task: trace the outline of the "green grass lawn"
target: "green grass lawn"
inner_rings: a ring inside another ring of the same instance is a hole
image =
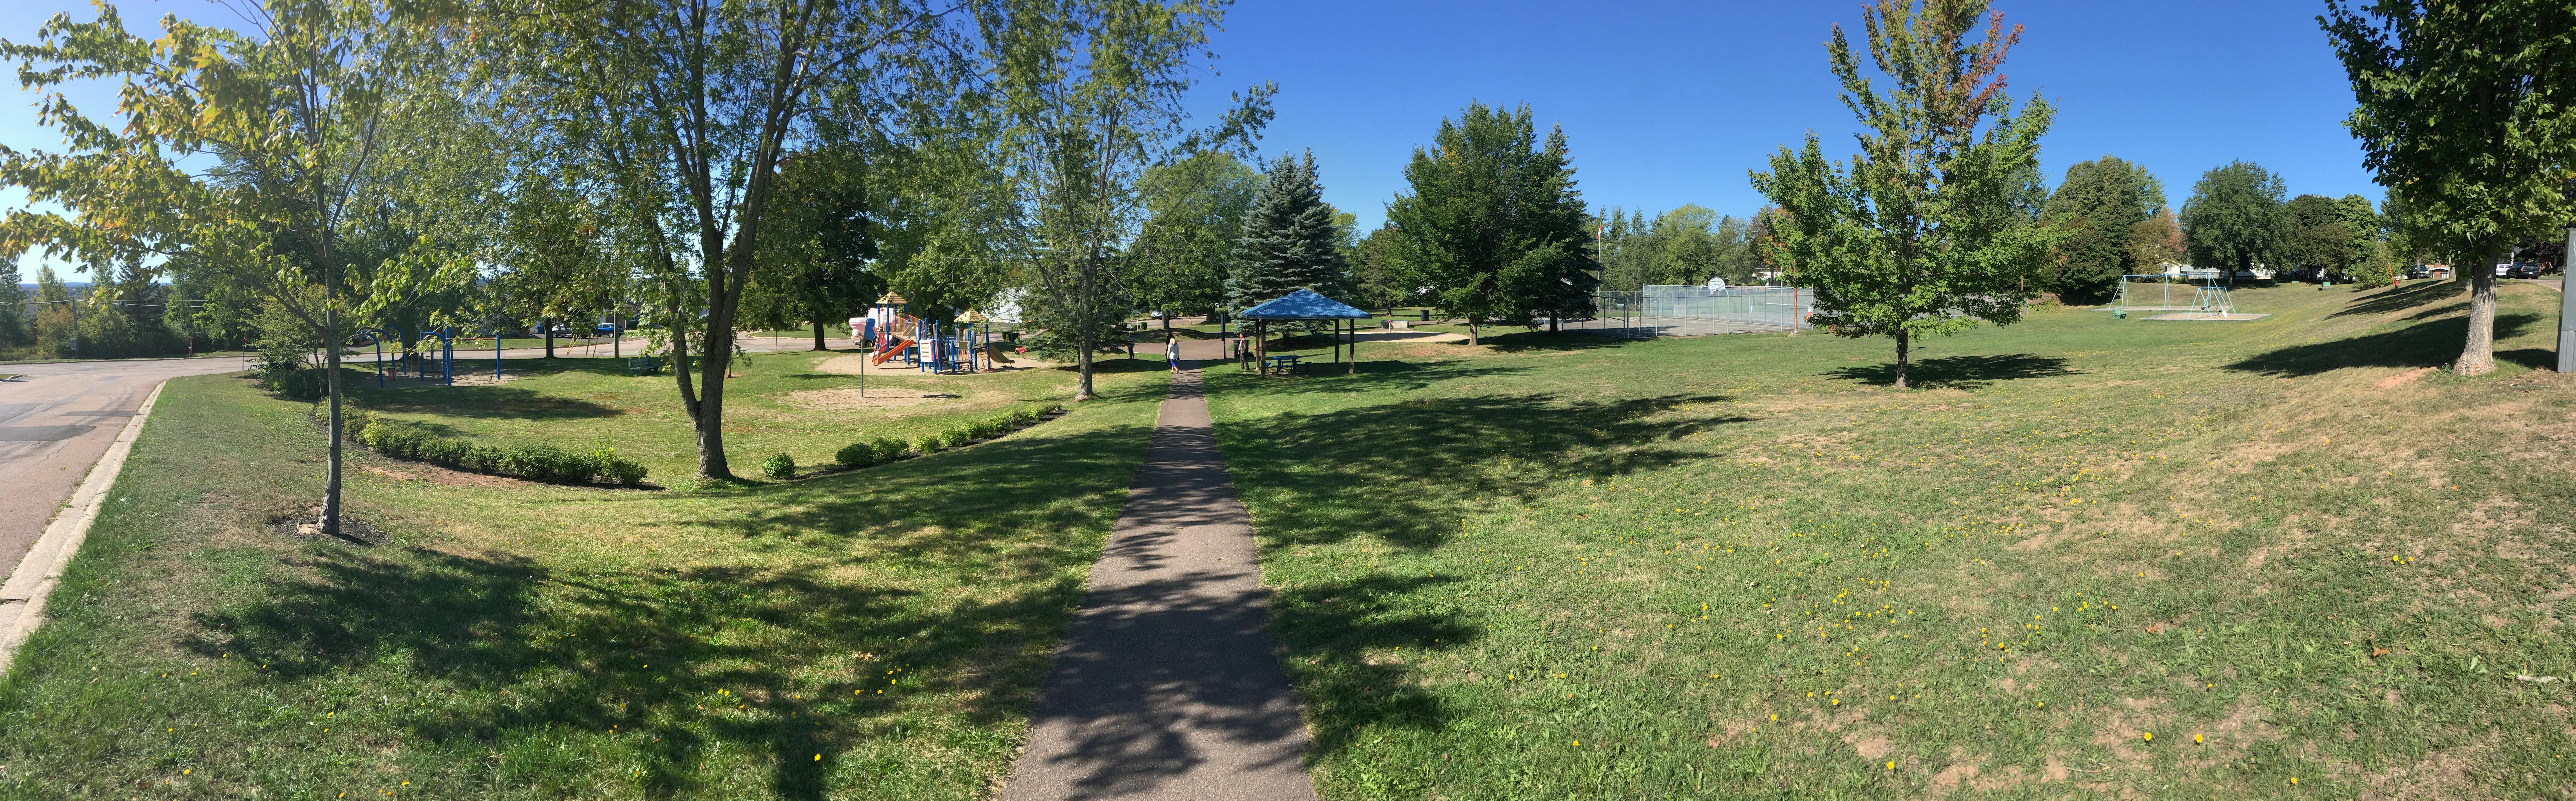
[[[1146,446],[1164,376],[1142,370],[1102,376],[1102,396],[1061,418],[993,441],[860,471],[792,482],[660,491],[560,487],[454,474],[350,450],[351,509],[386,529],[390,541],[367,547],[271,534],[265,523],[306,510],[319,493],[322,441],[305,404],[279,400],[234,377],[180,378],[169,383],[85,547],[53,597],[49,621],[0,680],[0,798],[736,798],[963,799],[983,797],[1011,764],[1039,679]],[[385,392],[420,401],[400,414],[498,438],[560,436],[588,425],[644,440],[686,439],[685,430],[653,431],[668,384],[610,376],[577,364],[501,386]],[[791,435],[756,397],[844,380],[805,374],[809,356],[756,356],[735,408],[751,442],[819,454],[869,428],[957,421],[982,389],[952,407],[914,406],[905,420],[845,421]],[[1044,394],[1043,375],[990,392]]]
[[[2563,797],[2576,782],[2576,727],[2567,684],[2517,681],[2514,676],[2576,674],[2561,626],[2576,563],[2571,382],[2546,370],[2558,295],[2541,287],[2504,287],[2498,372],[2470,380],[2422,370],[2456,355],[2464,326],[2456,284],[2363,293],[2301,285],[2239,291],[2240,306],[2274,316],[2250,323],[2119,321],[2100,311],[2039,310],[2026,323],[1927,342],[1907,392],[1888,387],[1891,343],[1806,332],[1621,343],[1574,333],[1491,335],[1486,345],[1367,345],[1360,375],[1262,380],[1215,369],[1208,379],[1222,447],[1260,533],[1277,637],[1317,738],[1313,770],[1326,798],[2132,798]]]
[[[751,477],[760,458],[784,452],[804,466],[828,464],[841,446],[876,437],[910,438],[976,415],[1024,403],[1070,400],[1076,379],[1070,370],[1020,369],[965,375],[930,375],[892,363],[870,368],[865,389],[876,401],[906,396],[919,402],[901,406],[868,406],[858,395],[861,376],[823,370],[828,361],[851,366],[858,352],[753,353],[727,384],[725,445],[736,475]],[[545,442],[582,451],[605,444],[647,465],[654,483],[678,481],[696,472],[696,443],[671,375],[629,376],[620,359],[559,357],[552,360],[504,360],[504,373],[513,378],[497,386],[437,386],[390,377],[384,390],[363,378],[350,391],[360,407],[498,444]],[[1153,360],[1104,359],[1097,364],[1111,384],[1160,369],[1159,352]],[[456,375],[488,377],[491,361],[459,358]]]

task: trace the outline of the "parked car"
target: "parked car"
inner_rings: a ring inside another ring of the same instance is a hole
[[[2535,279],[2540,277],[2540,271],[2537,265],[2525,262],[2518,262],[2511,265],[2508,269],[2506,277],[2522,279]]]
[[[2403,277],[2407,279],[2420,279],[2429,278],[2433,272],[2424,264],[2413,264],[2405,267],[2403,271]]]

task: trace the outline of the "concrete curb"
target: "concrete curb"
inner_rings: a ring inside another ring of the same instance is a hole
[[[47,601],[99,515],[107,495],[167,382],[163,381],[154,389],[117,437],[0,588],[0,675],[11,668],[18,648],[42,623]]]

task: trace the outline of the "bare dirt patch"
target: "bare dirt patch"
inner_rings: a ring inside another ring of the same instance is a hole
[[[814,367],[820,372],[849,375],[887,375],[908,374],[930,376],[902,363],[898,359],[891,359],[883,364],[868,364],[869,355],[851,354],[823,360]],[[967,379],[985,375],[1031,369],[1053,369],[1063,366],[1054,362],[1033,358],[1023,354],[1011,355],[1012,363],[996,365],[994,369],[979,373],[937,374],[939,379]]]
[[[332,540],[355,545],[379,545],[391,541],[387,533],[370,522],[344,513],[339,520],[339,530],[336,537],[325,537],[317,523],[320,509],[314,508],[303,514],[288,514],[273,516],[265,526],[273,534],[285,538],[301,540]]]
[[[2430,366],[2406,371],[2377,380],[2372,386],[2381,389],[2388,389],[2409,384],[2438,369]]]
[[[1367,361],[1394,358],[1459,358],[1489,355],[1489,346],[1468,346],[1461,341],[1454,342],[1433,343],[1417,342],[1405,342],[1390,344],[1374,344],[1358,353],[1360,360]]]
[[[1463,334],[1452,332],[1397,330],[1365,332],[1356,335],[1358,341],[1370,343],[1403,343],[1420,344],[1458,342],[1466,342],[1468,338]]]
[[[427,387],[446,386],[452,382],[452,386],[491,386],[506,383],[528,377],[523,373],[512,373],[505,368],[499,377],[489,372],[468,370],[454,372],[451,379],[432,378],[425,380],[409,375],[385,375],[383,389],[411,389]]]
[[[863,392],[858,387],[836,389],[795,391],[786,394],[790,405],[817,410],[840,410],[897,408],[959,399],[961,395],[916,389],[879,388]]]

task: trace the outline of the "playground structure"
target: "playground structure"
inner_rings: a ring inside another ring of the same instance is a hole
[[[366,331],[374,348],[376,377],[379,388],[385,387],[387,376],[410,377],[423,382],[433,381],[452,386],[454,382],[454,333],[445,328],[422,332],[421,338],[424,342],[433,337],[440,339],[438,355],[435,361],[424,352],[417,364],[411,362],[412,351],[407,348],[394,352],[393,369],[389,372],[386,366],[384,343],[388,338],[401,341],[400,335],[390,330],[378,328]],[[496,377],[498,373],[498,357],[496,348]]]
[[[872,351],[868,364],[880,366],[899,358],[905,365],[928,373],[951,374],[986,372],[1013,363],[991,331],[988,317],[971,309],[951,324],[922,319],[908,313],[906,300],[899,294],[890,292],[880,298],[866,316],[850,318],[852,340]]]
[[[2131,312],[2144,311],[2168,312],[2147,319],[2160,320],[2210,320],[2231,321],[2259,319],[2269,314],[2243,314],[2238,312],[2230,288],[2220,283],[2214,271],[2180,275],[2156,274],[2122,276],[2115,300],[2108,308],[2117,319],[2126,319]],[[2188,299],[2180,296],[2179,289],[2191,289]]]

